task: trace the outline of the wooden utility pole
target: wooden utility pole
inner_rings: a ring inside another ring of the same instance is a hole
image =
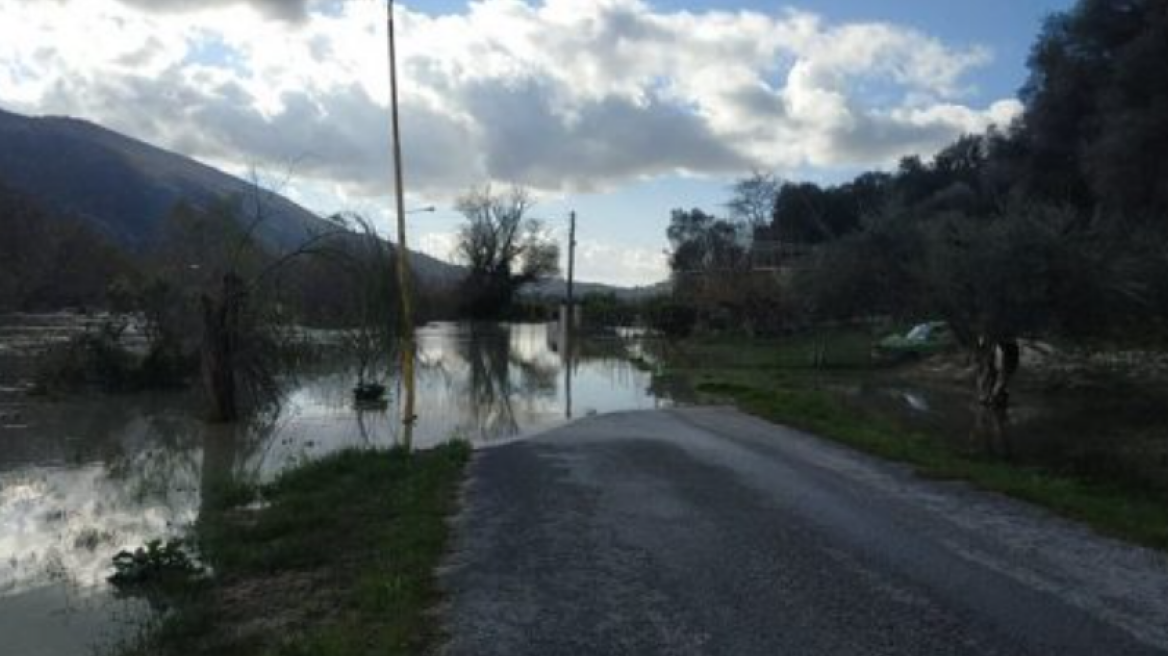
[[[401,310],[401,324],[399,342],[401,353],[401,376],[404,384],[405,396],[402,402],[402,420],[404,432],[404,444],[408,451],[412,446],[412,430],[416,419],[415,352],[412,286],[407,236],[402,154],[399,111],[394,12],[394,0],[388,0],[387,14],[389,67],[394,166],[395,174],[398,245],[396,262]]]

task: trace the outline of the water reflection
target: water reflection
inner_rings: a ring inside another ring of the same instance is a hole
[[[1013,451],[1009,426],[1010,415],[1008,407],[977,403],[973,410],[975,419],[969,438],[970,444],[969,450],[982,456],[1008,462],[1013,460]]]
[[[907,428],[934,436],[960,451],[976,457],[1039,466],[1168,493],[1168,432],[1163,421],[1163,408],[1168,406],[1168,391],[1152,389],[1067,390],[1045,391],[1024,388],[1017,390],[1009,410],[990,408],[976,402],[967,388],[877,378],[857,385],[844,383],[831,387],[846,401],[863,409],[896,421]]]
[[[343,358],[328,358],[298,374],[281,408],[236,426],[211,426],[199,420],[193,399],[181,393],[87,398],[31,403],[11,395],[0,400],[21,419],[0,429],[0,633],[6,641],[5,654],[83,654],[117,626],[112,619],[143,612],[130,602],[115,602],[105,583],[112,554],[154,538],[179,533],[237,483],[266,482],[291,465],[346,447],[388,446],[401,441],[400,387],[388,372],[383,380],[393,392],[385,408],[359,409],[353,407],[354,365]],[[626,343],[618,338],[580,341],[567,365],[552,348],[557,343],[546,325],[471,325],[439,324],[418,331],[418,420],[414,428],[415,445],[424,448],[457,436],[487,445],[562,423],[572,401],[579,414],[656,407],[648,375],[629,364]]]
[[[475,403],[469,405],[468,425],[476,427],[482,436],[489,435],[499,437],[513,436],[521,430],[514,404],[517,400],[531,404],[555,398],[557,369],[554,361],[541,361],[542,353],[521,330],[514,340],[510,339],[511,335],[501,335],[497,326],[473,326],[465,339],[459,340],[460,354],[468,368],[467,387],[462,394],[463,398],[476,399]]]

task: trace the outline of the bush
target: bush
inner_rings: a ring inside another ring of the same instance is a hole
[[[696,309],[688,305],[671,300],[667,300],[649,309],[648,320],[650,327],[671,339],[682,339],[691,335],[695,327],[698,316]]]
[[[122,592],[147,586],[163,586],[185,583],[203,576],[205,570],[187,551],[186,543],[178,539],[165,542],[155,539],[133,551],[122,551],[113,558],[115,573],[108,578],[109,582]]]
[[[120,331],[107,324],[95,332],[88,332],[74,338],[62,345],[50,349],[44,357],[37,373],[37,387],[44,390],[75,389],[81,387],[94,386],[109,390],[126,390],[135,386],[136,359],[120,343]]]
[[[185,387],[198,367],[198,357],[192,353],[184,353],[176,346],[161,345],[153,348],[137,367],[137,385],[142,388],[154,389],[162,388]]]
[[[184,386],[198,365],[196,356],[184,354],[176,347],[165,344],[156,345],[145,357],[138,356],[122,345],[121,338],[124,326],[113,322],[108,322],[95,331],[85,333],[48,351],[41,362],[36,375],[36,387],[43,391],[95,388],[113,392],[124,392],[145,389]]]

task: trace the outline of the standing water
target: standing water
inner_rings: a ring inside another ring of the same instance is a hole
[[[399,441],[398,407],[400,382],[387,375],[390,398],[386,408],[358,410],[353,405],[354,368],[342,357],[299,372],[281,407],[238,426],[213,426],[200,421],[197,405],[187,393],[155,393],[120,396],[96,395],[52,401],[31,401],[22,392],[20,358],[0,345],[0,628],[5,656],[83,655],[113,644],[140,625],[148,609],[138,602],[116,598],[107,583],[112,555],[152,539],[177,535],[198,518],[202,502],[225,482],[264,482],[291,466],[346,447],[388,447]],[[422,449],[458,437],[482,446],[517,438],[587,414],[655,407],[661,403],[650,394],[650,376],[630,364],[624,339],[580,339],[570,368],[564,364],[552,326],[435,324],[419,330],[418,417],[413,444]],[[24,348],[30,331],[10,331],[0,337]]]

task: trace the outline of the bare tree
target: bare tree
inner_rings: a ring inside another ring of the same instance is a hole
[[[234,422],[241,416],[241,401],[261,404],[276,400],[279,394],[277,371],[283,354],[289,352],[288,332],[279,329],[288,322],[276,297],[282,276],[290,264],[308,256],[324,255],[334,251],[338,239],[350,233],[345,226],[333,223],[304,238],[299,245],[275,256],[268,253],[258,239],[257,230],[270,216],[265,209],[274,194],[258,188],[252,190],[253,203],[247,216],[240,215],[239,201],[220,203],[209,212],[193,210],[200,221],[210,220],[231,228],[212,250],[218,256],[197,265],[203,279],[199,295],[203,330],[200,358],[203,385],[211,404],[210,413],[213,421]]]
[[[774,173],[755,171],[749,176],[736,181],[731,187],[732,199],[726,203],[731,219],[745,224],[754,231],[769,225],[772,221],[776,203],[783,181]]]
[[[542,223],[528,216],[533,204],[530,193],[517,185],[502,193],[495,193],[489,185],[481,188],[473,188],[459,199],[457,207],[467,220],[460,231],[456,255],[470,269],[463,288],[464,308],[474,316],[494,316],[509,308],[516,292],[523,285],[550,277],[558,273],[559,250],[557,245],[545,236]]]

